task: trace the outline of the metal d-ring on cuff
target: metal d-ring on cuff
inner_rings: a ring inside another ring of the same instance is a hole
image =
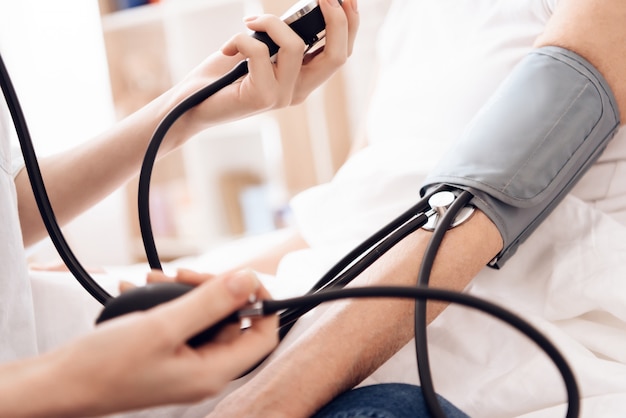
[[[431,210],[426,213],[428,217],[428,222],[421,228],[429,231],[434,231],[438,222],[444,215],[456,198],[456,195],[450,191],[441,191],[432,195],[428,200]],[[451,224],[449,229],[459,226],[470,219],[475,211],[475,206],[469,205],[461,209]]]

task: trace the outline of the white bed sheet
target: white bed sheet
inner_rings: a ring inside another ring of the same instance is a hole
[[[626,233],[624,226],[575,198],[568,198],[500,271],[484,269],[467,289],[473,294],[495,302],[519,314],[547,335],[563,353],[572,366],[578,378],[583,400],[582,417],[619,417],[626,411],[626,271]],[[491,417],[522,416],[530,417],[563,416],[564,389],[559,376],[547,358],[530,342],[510,331],[507,326],[487,318],[483,314],[460,307],[451,307],[429,327],[432,362],[436,386],[441,393],[472,416]],[[402,375],[411,354],[407,346],[405,355],[397,356],[369,379],[367,383],[387,380],[391,376]],[[414,376],[404,375],[402,380],[413,381]]]

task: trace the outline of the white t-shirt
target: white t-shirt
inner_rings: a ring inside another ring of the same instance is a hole
[[[426,1],[408,0],[394,0],[381,30],[376,48],[380,69],[368,113],[366,130],[369,146],[348,160],[331,182],[303,192],[292,201],[295,217],[307,241],[313,246],[321,246],[347,239],[361,240],[419,200],[419,189],[425,177],[511,70],[532,48],[533,42],[542,31],[553,12],[557,0],[478,0],[467,2],[451,0]],[[626,224],[626,131],[622,130],[613,140],[600,160],[580,182],[572,193]]]
[[[37,354],[37,349],[33,303],[30,285],[28,280],[24,249],[18,216],[14,177],[18,169],[12,158],[9,131],[13,126],[7,111],[5,102],[0,99],[0,362],[5,362]]]

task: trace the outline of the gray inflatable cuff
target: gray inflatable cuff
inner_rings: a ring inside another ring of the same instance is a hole
[[[445,184],[467,190],[474,194],[473,204],[486,214],[498,228],[504,241],[503,249],[489,265],[499,268],[548,215],[599,156],[620,125],[616,101],[606,81],[592,65],[576,53],[562,48],[549,46],[537,49],[530,53],[521,61],[470,123],[464,133],[429,175],[421,190],[422,194],[434,186]]]

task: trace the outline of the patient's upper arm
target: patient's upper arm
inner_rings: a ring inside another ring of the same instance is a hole
[[[582,56],[593,64],[607,80],[615,95],[620,111],[621,121],[626,120],[626,0],[560,0],[543,34],[536,41],[536,47],[551,45],[559,46],[573,51]]]

